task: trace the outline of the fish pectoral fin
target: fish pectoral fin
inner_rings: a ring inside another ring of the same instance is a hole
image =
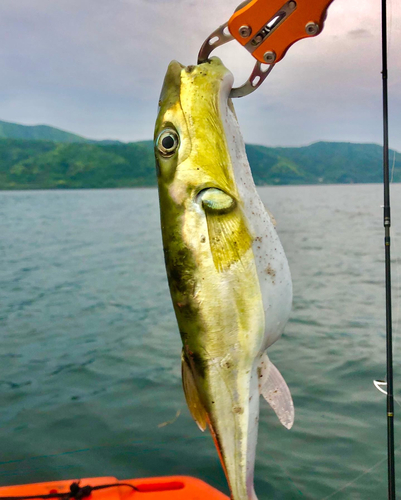
[[[237,201],[232,196],[217,188],[209,188],[199,192],[199,198],[205,211],[207,223],[210,247],[213,259],[216,269],[220,272],[224,271],[237,262],[241,262],[244,255],[252,246],[253,238],[248,227],[245,216]]]
[[[182,380],[184,392],[187,404],[191,414],[193,418],[202,432],[206,429],[207,421],[207,415],[205,410],[201,402],[198,391],[196,387],[194,378],[190,367],[184,353],[182,353]]]
[[[294,421],[294,406],[290,391],[284,379],[278,370],[270,360],[265,352],[258,367],[259,385],[259,389],[260,393],[274,410],[281,423],[288,429],[292,428]]]

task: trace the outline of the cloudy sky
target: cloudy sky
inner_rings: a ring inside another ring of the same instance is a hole
[[[240,0],[0,0],[0,119],[26,124],[48,124],[94,139],[112,138],[127,141],[151,139],[158,97],[166,68],[171,59],[176,59],[184,64],[194,64],[201,44],[212,31],[229,18]],[[250,96],[234,101],[246,142],[268,145],[304,145],[320,140],[381,143],[381,83],[380,0],[335,0],[330,8],[323,33],[316,38],[302,41],[293,46],[260,88]],[[389,4],[390,138],[391,146],[401,151],[401,2],[390,0]],[[236,85],[241,84],[248,76],[255,60],[235,42],[214,51],[234,74]]]

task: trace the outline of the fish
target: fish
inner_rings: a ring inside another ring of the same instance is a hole
[[[186,67],[175,61],[171,62],[166,73],[159,101],[154,140],[164,258],[171,297],[183,345],[181,357],[183,389],[188,407],[194,420],[202,431],[209,427],[219,455],[233,500],[257,500],[254,488],[254,469],[258,430],[260,394],[266,399],[286,428],[291,428],[294,420],[294,407],[289,388],[279,371],[267,356],[266,351],[280,336],[289,317],[292,304],[292,283],[288,262],[276,231],[274,218],[265,207],[256,190],[235,111],[229,95],[233,84],[233,76],[218,57],[213,57],[205,63]]]

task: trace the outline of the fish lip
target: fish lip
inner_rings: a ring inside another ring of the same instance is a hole
[[[171,67],[172,71],[174,68],[178,66],[180,69],[181,70],[185,68],[185,65],[182,64],[178,61],[174,59],[174,60],[171,61],[168,66],[168,69],[169,71]]]

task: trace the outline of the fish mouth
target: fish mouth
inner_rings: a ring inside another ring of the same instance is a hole
[[[172,106],[179,101],[180,97],[181,79],[181,72],[185,67],[177,61],[173,59],[168,66],[167,72],[166,72],[163,84],[158,103],[158,112],[160,112],[163,108],[167,109]]]
[[[170,72],[174,74],[176,73],[180,73],[182,69],[185,69],[185,66],[177,61],[176,60],[172,60],[169,64],[167,72],[168,73]]]

